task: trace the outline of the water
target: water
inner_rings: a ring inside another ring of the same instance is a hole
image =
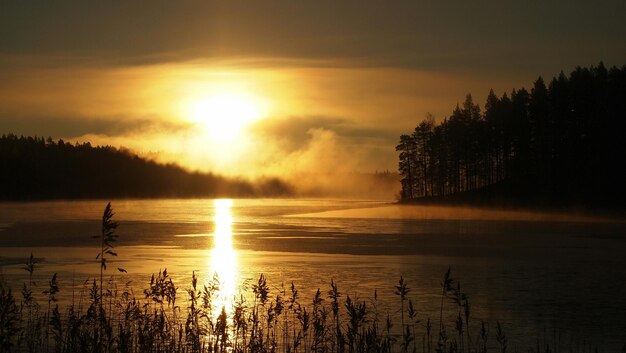
[[[504,323],[511,347],[533,347],[537,340],[582,346],[586,341],[610,351],[626,342],[626,225],[618,222],[602,221],[577,216],[498,212],[436,207],[400,207],[379,201],[291,200],[120,200],[112,202],[119,226],[118,257],[112,259],[106,274],[115,276],[117,283],[131,282],[132,287],[145,288],[151,274],[165,268],[172,274],[181,296],[190,283],[191,272],[196,271],[205,281],[216,271],[223,280],[223,302],[227,300],[246,279],[254,279],[264,272],[276,294],[282,284],[294,281],[306,299],[319,287],[326,293],[333,278],[344,293],[369,299],[375,290],[393,316],[398,305],[392,289],[402,274],[411,288],[410,295],[423,321],[428,317],[438,321],[441,277],[449,267],[469,295],[474,323],[484,321]],[[5,282],[18,290],[27,277],[21,266],[32,251],[41,261],[34,272],[41,292],[53,272],[59,273],[62,300],[67,302],[79,292],[85,280],[98,275],[98,240],[90,237],[99,234],[101,213],[105,205],[103,201],[58,201],[48,202],[0,204],[0,270]],[[456,314],[453,310],[445,310],[449,320]],[[117,266],[126,269],[128,274],[116,272]]]

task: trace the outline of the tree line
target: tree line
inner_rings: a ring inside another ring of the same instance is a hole
[[[499,97],[491,89],[482,112],[469,93],[461,106],[457,105],[450,116],[437,123],[431,114],[420,122],[411,134],[402,134],[396,149],[399,153],[399,171],[401,175],[401,200],[428,200],[435,199],[490,203],[505,202],[552,206],[578,205],[592,207],[620,207],[626,193],[625,181],[626,141],[624,136],[626,124],[626,67],[608,69],[601,63],[588,68],[578,67],[567,76],[562,72],[547,83],[539,76],[530,91],[523,88],[506,93]]]
[[[5,134],[0,137],[0,199],[7,200],[67,199],[88,198],[136,197],[140,198],[161,197],[246,197],[288,195],[292,192],[291,187],[279,179],[269,178],[253,182],[234,178],[228,178],[210,173],[190,172],[175,164],[162,164],[142,158],[130,151],[109,146],[92,146],[89,142],[73,144],[61,140],[55,141],[51,138],[17,136],[13,134]]]

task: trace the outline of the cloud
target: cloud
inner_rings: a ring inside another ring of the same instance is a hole
[[[53,116],[18,116],[12,115],[6,116],[0,115],[0,131],[7,133],[10,132],[18,135],[39,136],[50,136],[54,138],[76,138],[87,135],[116,136],[122,136],[147,134],[156,132],[175,134],[193,128],[192,124],[181,122],[168,121],[156,118],[144,118],[117,116],[113,117],[101,117],[63,116],[59,117]]]
[[[352,141],[350,136],[339,136],[336,131],[325,128],[317,127],[307,129],[306,136],[298,147],[288,150],[284,149],[283,144],[279,144],[270,139],[264,141],[265,151],[271,151],[270,158],[262,164],[265,169],[256,168],[264,172],[281,177],[294,187],[296,193],[309,196],[335,196],[363,198],[381,198],[392,199],[397,192],[398,184],[393,172],[389,174],[377,175],[373,174],[372,165],[381,165],[390,160],[386,145],[369,145]],[[379,158],[382,154],[385,158]]]
[[[325,174],[369,172],[388,166],[389,156],[396,153],[389,146],[395,143],[396,135],[362,127],[349,120],[340,118],[312,116],[299,116],[301,117],[276,118],[255,127],[252,135],[259,148],[255,150],[254,158],[257,162],[257,169],[276,174],[293,174],[297,175],[311,172]]]
[[[331,132],[338,138],[352,140],[352,142],[381,141],[394,141],[397,137],[397,132],[392,129],[388,130],[381,126],[374,126],[370,127],[356,122],[352,119],[346,118],[315,115],[302,115],[298,116],[275,117],[261,121],[250,128],[254,133],[262,135],[269,139],[279,142],[285,150],[295,150],[303,148],[317,131],[326,131]]]
[[[350,172],[355,161],[347,156],[351,152],[344,146],[339,143],[336,133],[333,131],[320,128],[312,128],[307,131],[308,137],[304,148],[297,149],[290,152],[284,151],[284,157],[277,160],[276,164],[281,172],[285,174],[292,174],[307,173],[313,171],[317,173]]]
[[[357,65],[451,71],[491,71],[530,70],[534,73],[547,67],[553,71],[581,64],[593,64],[603,58],[608,64],[622,64],[626,49],[616,45],[626,34],[626,26],[621,16],[626,10],[625,2],[618,0],[607,0],[599,2],[571,1],[565,6],[558,2],[507,2],[492,0],[477,4],[465,1],[396,1],[392,4],[371,0],[297,2],[286,0],[252,1],[153,1],[107,2],[83,0],[67,0],[54,3],[23,1],[1,2],[0,14],[0,53],[15,55],[61,56],[79,58],[95,63],[113,66],[139,65],[205,59],[252,57],[344,61]]]

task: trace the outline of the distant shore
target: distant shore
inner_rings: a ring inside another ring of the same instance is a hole
[[[613,204],[583,202],[571,199],[551,197],[549,192],[540,193],[523,187],[516,189],[512,185],[495,185],[476,190],[442,196],[426,196],[412,199],[396,201],[398,205],[444,206],[451,207],[469,207],[485,209],[498,209],[510,211],[522,211],[556,213],[567,213],[571,214],[623,219],[626,215],[626,203],[621,205]]]

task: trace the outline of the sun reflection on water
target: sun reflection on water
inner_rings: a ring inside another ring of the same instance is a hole
[[[214,245],[211,254],[211,273],[217,274],[221,286],[214,303],[214,314],[216,318],[224,307],[228,315],[231,315],[232,304],[236,289],[236,284],[238,280],[237,257],[236,251],[233,247],[232,236],[232,227],[233,219],[231,209],[233,202],[231,199],[216,199],[214,203],[215,212],[214,219],[215,226],[213,235]]]

